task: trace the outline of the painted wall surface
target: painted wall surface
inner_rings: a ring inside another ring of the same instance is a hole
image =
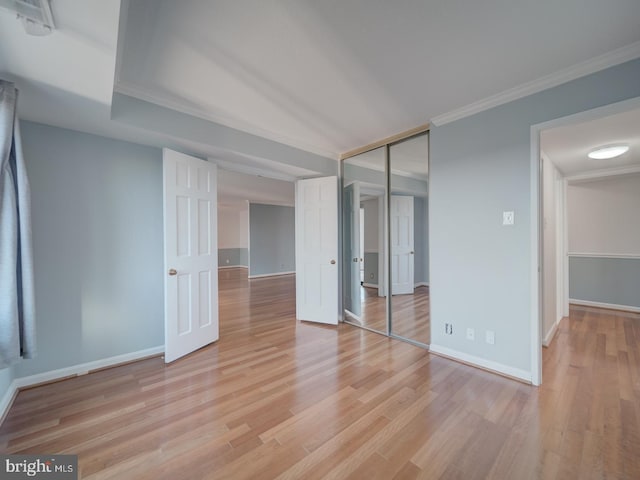
[[[364,252],[363,256],[364,266],[364,283],[372,285],[378,285],[379,269],[378,257],[381,250],[379,246],[379,214],[379,202],[378,198],[372,198],[361,202],[361,206],[364,210],[364,226],[361,225],[364,231]]]
[[[542,181],[543,205],[543,259],[544,263],[543,300],[543,339],[547,337],[558,321],[557,314],[557,243],[556,186],[560,174],[554,164],[543,156],[543,177]]]
[[[626,176],[613,177],[568,185],[567,192],[568,236],[569,244],[569,299],[634,307],[640,307],[640,223],[637,219],[640,211],[640,173]],[[632,258],[602,258],[602,256],[624,255]]]
[[[379,269],[379,254],[376,252],[365,252],[363,257],[364,261],[364,283],[371,285],[378,285]]]
[[[295,207],[256,204],[252,203],[249,207],[249,236],[250,240],[249,255],[249,276],[264,275],[295,271]]]
[[[25,159],[31,185],[34,252],[38,355],[35,359],[23,361],[15,366],[15,376],[20,377],[159,346],[164,343],[162,176],[162,150],[24,121],[22,126]]]
[[[223,249],[218,249],[218,267],[232,267],[237,266],[248,267],[248,248],[225,248]]]
[[[376,253],[380,251],[378,244],[379,240],[378,225],[379,221],[378,204],[378,198],[373,198],[361,202],[361,207],[364,208],[364,226],[360,226],[364,231],[364,249],[365,253]]]
[[[592,181],[570,184],[567,189],[568,233],[569,253],[582,253],[636,255],[640,256],[640,178],[640,173],[626,176],[606,178]]]
[[[218,210],[218,246],[220,249],[231,248],[248,248],[248,204],[247,206],[234,208],[226,207],[220,207]]]
[[[0,403],[4,399],[12,382],[14,378],[14,371],[12,366],[0,370]]]
[[[264,159],[277,159],[281,163],[303,168],[326,175],[338,175],[339,163],[335,159],[322,156],[204,119],[183,113],[130,96],[114,92],[112,99],[111,113],[112,119],[148,130],[155,131],[176,138],[181,138],[204,145],[209,145],[216,148]],[[182,151],[179,146],[167,145],[168,147]]]
[[[431,151],[430,176],[430,253],[432,344],[502,366],[526,375],[531,369],[531,314],[535,299],[532,294],[532,278],[536,275],[532,263],[532,239],[535,232],[532,226],[531,171],[531,126],[575,113],[640,96],[640,60],[634,60],[494,108],[448,124],[433,127],[430,132]],[[501,225],[502,212],[506,210],[515,211],[515,225],[507,227]],[[485,330],[494,330],[495,346],[483,342]],[[476,341],[470,341],[465,338],[466,327],[476,328]],[[454,324],[453,335],[445,335],[445,322]]]
[[[429,268],[428,249],[429,245],[428,230],[428,199],[423,197],[414,197],[414,249],[415,253],[414,264],[414,279],[415,283],[429,283]]]
[[[249,227],[248,222],[248,204],[238,207],[219,207],[218,212],[218,240],[219,244],[218,255],[218,266],[222,267],[237,266],[248,266],[248,240],[249,235],[248,231]]]
[[[602,303],[621,306],[640,308],[640,258],[625,259],[618,258],[569,257],[569,293],[570,299]]]

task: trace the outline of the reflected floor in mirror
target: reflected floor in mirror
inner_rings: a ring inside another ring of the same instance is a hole
[[[420,286],[415,289],[413,295],[394,295],[392,301],[393,306],[392,319],[392,333],[405,338],[428,345],[430,341],[430,305],[429,286]],[[359,319],[347,314],[346,321],[376,331],[386,333],[386,297],[378,296],[378,289],[370,287],[361,287],[362,314]]]

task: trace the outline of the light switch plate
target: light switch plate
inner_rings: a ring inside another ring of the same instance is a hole
[[[503,211],[503,225],[510,225],[508,226],[514,225],[514,212],[512,211]]]

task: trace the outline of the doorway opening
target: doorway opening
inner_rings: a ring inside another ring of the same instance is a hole
[[[632,219],[640,207],[640,98],[588,111],[532,127],[532,154],[539,145],[539,186],[540,212],[538,229],[540,252],[539,314],[532,321],[533,344],[532,355],[534,370],[538,367],[537,383],[541,382],[542,368],[541,348],[553,342],[565,319],[580,306],[595,307],[640,312],[640,298],[636,295],[640,284],[640,227]],[[587,155],[595,149],[614,144],[624,144],[630,147],[628,152],[617,157],[608,159],[592,159]]]

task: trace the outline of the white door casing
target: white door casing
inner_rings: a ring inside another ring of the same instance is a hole
[[[392,259],[391,274],[392,294],[413,294],[414,290],[414,211],[414,200],[412,196],[406,196],[392,195],[390,209],[391,247],[390,247]]]
[[[297,180],[296,185],[296,311],[297,319],[337,325],[338,321],[338,276],[339,272],[338,255],[338,233],[337,176]]]
[[[165,337],[165,363],[171,362],[217,340],[219,336],[218,313],[217,234],[217,168],[215,164],[163,148],[164,210]]]

